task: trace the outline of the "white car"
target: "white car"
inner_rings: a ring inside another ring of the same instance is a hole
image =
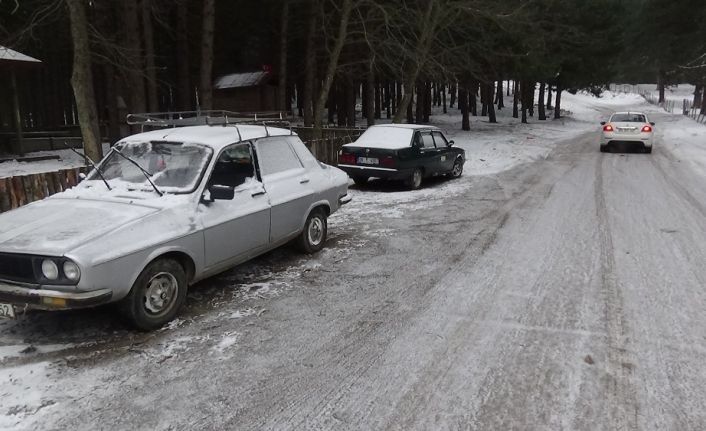
[[[608,152],[612,146],[619,144],[641,144],[642,148],[645,153],[651,153],[653,145],[654,122],[650,122],[646,114],[639,112],[617,112],[612,114],[608,122],[601,122],[602,127],[602,135],[600,145],[600,152]]]

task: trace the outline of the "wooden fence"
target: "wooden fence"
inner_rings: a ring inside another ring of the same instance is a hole
[[[291,129],[296,132],[312,153],[318,160],[327,164],[337,166],[337,155],[342,146],[356,140],[365,130],[364,128],[324,128],[322,131],[322,137],[318,139],[313,139],[313,127],[294,127]]]
[[[44,198],[67,189],[76,185],[79,180],[79,174],[85,171],[85,168],[76,168],[51,172],[4,178],[0,178],[0,212],[7,211]]]

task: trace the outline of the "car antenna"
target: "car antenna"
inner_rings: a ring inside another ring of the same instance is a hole
[[[90,164],[92,167],[98,174],[108,189],[108,190],[112,190],[112,189],[100,170],[96,165],[85,153],[81,153],[79,152],[74,148],[68,145],[69,144],[65,141],[64,140],[64,145],[70,150],[80,156],[84,158],[86,162]]]
[[[132,159],[125,155],[119,150],[115,147],[113,147],[113,151],[134,165],[142,172],[157,194],[162,197],[164,193],[160,191],[153,181],[151,179],[151,174],[148,172]]]
[[[238,134],[239,140],[238,142],[241,142],[243,140],[242,137],[242,136],[237,125],[234,125]]]

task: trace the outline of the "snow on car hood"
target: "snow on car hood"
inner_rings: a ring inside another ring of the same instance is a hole
[[[84,244],[124,225],[148,216],[172,205],[177,201],[182,202],[183,196],[165,196],[161,198],[145,199],[136,194],[123,196],[103,193],[101,197],[95,193],[86,193],[73,189],[0,215],[0,252],[20,253],[59,256],[63,255]]]

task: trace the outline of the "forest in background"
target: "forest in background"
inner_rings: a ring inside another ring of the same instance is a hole
[[[158,0],[5,0],[0,2],[0,44],[43,60],[43,72],[25,85],[24,109],[31,110],[37,124],[59,125],[69,112],[78,116],[87,154],[99,159],[101,134],[113,142],[121,136],[125,118],[120,113],[219,109],[213,105],[213,82],[216,77],[233,72],[271,69],[276,80],[279,110],[291,110],[317,133],[329,123],[347,127],[356,125],[357,101],[368,126],[384,116],[396,122],[427,123],[433,105],[461,110],[464,130],[469,128],[469,115],[482,115],[495,122],[495,110],[508,104],[514,116],[526,121],[536,107],[538,120],[561,116],[561,92],[587,89],[597,93],[610,82],[658,82],[662,100],[665,86],[685,81],[697,85],[693,100],[706,111],[706,3],[702,0]],[[0,70],[0,79],[8,79]]]

